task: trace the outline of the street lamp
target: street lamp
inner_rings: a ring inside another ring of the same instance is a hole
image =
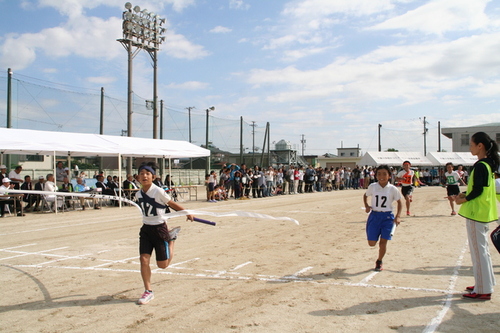
[[[128,72],[127,105],[127,132],[128,136],[132,136],[132,112],[133,95],[132,82],[132,63],[135,56],[141,49],[145,50],[150,56],[153,62],[153,69],[154,73],[153,84],[153,138],[157,138],[158,132],[157,128],[158,110],[157,104],[158,100],[157,91],[157,53],[161,43],[165,41],[165,37],[163,35],[167,30],[161,26],[165,23],[165,19],[160,17],[154,13],[148,11],[137,6],[133,7],[128,1],[125,5],[125,10],[122,15],[123,21],[122,27],[123,31],[123,38],[117,40],[122,44],[127,51],[128,55]],[[131,174],[131,163],[128,163],[127,169]]]
[[[215,110],[215,107],[213,106],[209,107],[211,108],[206,109],[206,144],[205,148],[208,149],[210,148],[208,146],[209,142],[209,112]],[[206,169],[206,174],[209,174],[210,170],[210,160],[211,150],[209,156],[207,156]]]

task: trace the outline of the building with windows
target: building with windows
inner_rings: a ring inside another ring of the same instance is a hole
[[[491,123],[482,125],[466,127],[458,127],[442,128],[441,133],[448,138],[452,139],[452,152],[469,152],[469,148],[470,138],[474,133],[479,132],[484,132],[488,134],[493,140],[496,140],[497,144],[500,144],[500,123]]]

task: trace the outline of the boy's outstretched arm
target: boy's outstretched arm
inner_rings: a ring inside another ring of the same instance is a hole
[[[172,200],[170,201],[169,201],[168,205],[176,211],[184,210],[184,208],[176,202]],[[188,215],[185,217],[191,221],[195,220],[194,219],[194,215]]]
[[[372,206],[368,205],[368,200],[366,194],[363,194],[363,199],[365,208],[365,212],[368,213],[371,211],[371,207]]]

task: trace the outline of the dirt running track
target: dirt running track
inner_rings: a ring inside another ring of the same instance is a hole
[[[143,291],[138,262],[138,233],[141,223],[139,211],[134,207],[118,208],[108,207],[101,210],[73,211],[56,214],[29,214],[25,217],[8,217],[0,220],[0,332],[331,332],[500,332],[500,292],[494,293],[491,301],[481,302],[461,299],[465,287],[474,284],[463,217],[451,216],[444,188],[432,187],[415,190],[412,217],[405,217],[389,245],[382,272],[376,274],[373,269],[377,253],[366,244],[364,227],[367,215],[362,209],[362,190],[307,194],[217,203],[197,202],[183,203],[187,208],[220,212],[238,210],[292,217],[300,221],[300,227],[289,221],[228,217],[222,218],[204,217],[217,221],[216,227],[174,219],[169,222],[169,226],[182,225],[182,230],[176,243],[174,264],[165,270],[154,270],[153,281],[156,298],[147,305],[139,306],[134,303]],[[495,273],[500,276],[500,255],[490,246]]]

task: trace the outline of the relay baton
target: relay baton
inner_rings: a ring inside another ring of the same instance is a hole
[[[195,217],[194,216],[194,221],[202,223],[207,224],[214,226],[216,225],[216,222],[214,222],[203,219]]]
[[[393,225],[390,233],[391,237],[394,236],[395,231],[396,229],[396,225],[397,227],[396,223],[393,223]]]

